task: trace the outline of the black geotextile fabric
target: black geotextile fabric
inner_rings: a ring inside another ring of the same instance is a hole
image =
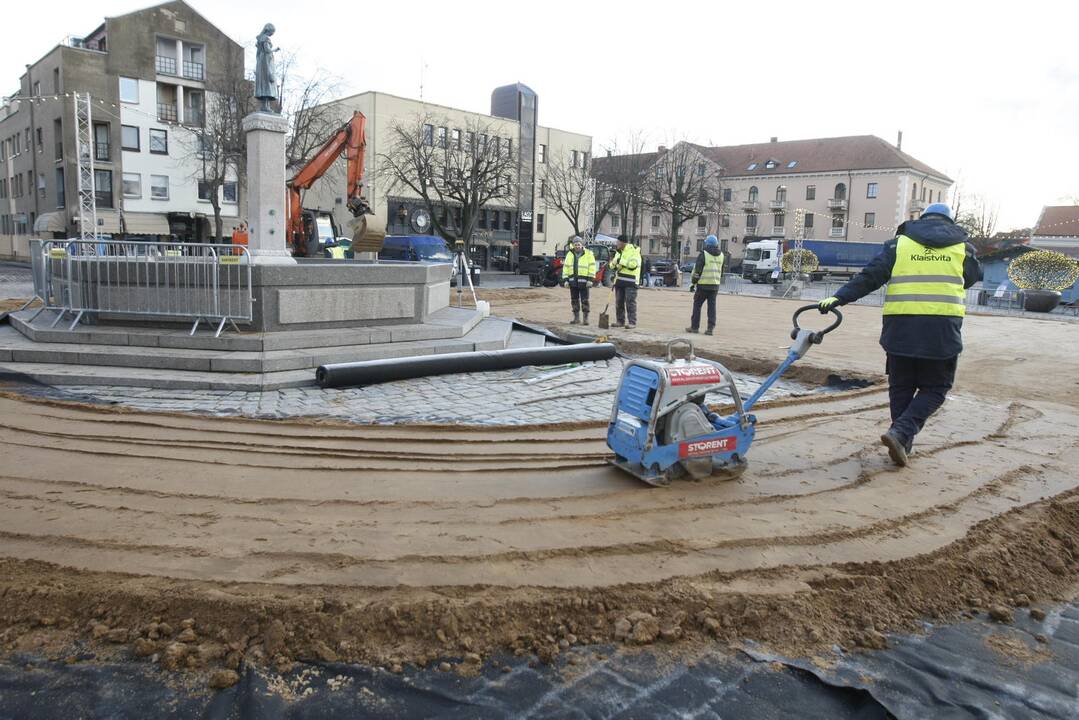
[[[428,670],[395,675],[382,670],[339,664],[303,665],[279,680],[248,669],[237,686],[218,692],[184,687],[146,662],[57,664],[19,658],[17,663],[0,665],[0,720],[31,718],[203,718],[207,720],[285,718],[298,720],[348,718],[659,718],[667,717],[832,720],[890,718],[1079,718],[1079,606],[1072,605],[1050,613],[1044,622],[1034,623],[1020,610],[1014,627],[981,620],[930,629],[923,636],[891,637],[888,650],[835,657],[833,664],[773,656],[750,648],[734,655],[704,657],[690,666],[646,652],[625,653],[575,666],[530,668],[522,659],[496,658],[475,678]],[[1032,649],[1026,659],[992,649],[991,636],[1001,636]],[[1033,635],[1046,634],[1048,644],[1038,644]]]

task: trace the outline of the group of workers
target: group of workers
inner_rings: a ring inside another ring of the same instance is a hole
[[[919,219],[901,223],[895,237],[885,243],[880,253],[860,272],[834,294],[818,303],[821,314],[856,301],[887,284],[880,343],[886,354],[886,372],[889,383],[891,426],[880,438],[895,465],[906,466],[916,437],[932,414],[941,407],[953,385],[958,357],[962,350],[962,327],[965,314],[965,291],[983,278],[981,268],[966,231],[955,223],[951,208],[942,202],[927,206]],[[709,234],[693,268],[690,287],[694,294],[689,333],[700,333],[701,309],[707,304],[706,335],[713,335],[716,325],[716,300],[723,273],[723,256],[716,237]],[[620,235],[608,268],[615,272],[616,327],[635,328],[637,319],[636,298],[642,263],[640,250]],[[588,324],[589,288],[598,284],[596,259],[579,238],[575,238],[563,264],[562,285],[570,285],[573,324]]]

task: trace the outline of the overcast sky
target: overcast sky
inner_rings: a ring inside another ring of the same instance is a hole
[[[541,124],[593,135],[595,153],[629,131],[645,130],[653,145],[682,138],[713,145],[873,133],[893,143],[902,128],[904,150],[1000,205],[1000,229],[1034,224],[1041,206],[1079,195],[1079,54],[1076,50],[1079,4],[1030,1],[1019,3],[971,2],[842,2],[692,3],[675,1],[644,4],[552,0],[526,5],[509,2],[314,2],[193,0],[192,5],[237,41],[250,46],[265,21],[277,25],[276,45],[299,53],[308,69],[322,69],[343,79],[348,93],[372,90],[419,98],[422,67],[423,97],[432,102],[487,113],[492,88],[519,80],[538,92]],[[51,1],[39,13],[23,2],[7,8],[8,31],[0,58],[0,92],[13,93],[26,63],[34,62],[67,35],[86,35],[108,17],[151,5],[137,0]]]

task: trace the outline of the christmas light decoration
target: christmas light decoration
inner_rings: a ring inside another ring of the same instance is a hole
[[[1008,268],[1008,278],[1016,287],[1026,290],[1041,290],[1062,291],[1071,287],[1079,278],[1079,262],[1059,252],[1044,250],[1035,250],[1022,255],[1011,262]]]
[[[793,249],[783,254],[781,261],[781,265],[784,272],[790,272],[811,273],[815,271],[819,268],[819,260],[815,253],[807,249]]]

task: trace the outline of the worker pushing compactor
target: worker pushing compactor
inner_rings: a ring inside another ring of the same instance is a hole
[[[965,290],[981,280],[981,268],[965,230],[955,224],[951,208],[942,202],[929,205],[918,220],[902,223],[896,237],[885,243],[882,252],[833,296],[820,301],[819,308],[822,313],[857,300],[888,283],[883,310],[883,324],[880,343],[886,352],[892,425],[881,439],[895,465],[906,466],[916,436],[927,420],[943,403],[953,384],[959,355],[962,350],[962,326],[965,313]]]

